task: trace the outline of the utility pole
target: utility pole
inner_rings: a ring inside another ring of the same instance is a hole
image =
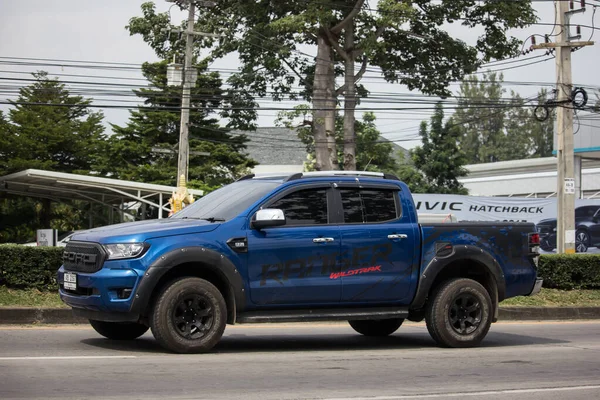
[[[182,107],[181,111],[180,132],[178,160],[178,183],[183,175],[186,183],[188,179],[189,145],[189,127],[192,81],[191,77],[196,75],[191,73],[193,61],[194,35],[195,9],[195,5],[193,1],[189,2],[187,29],[185,33],[186,35],[186,47],[184,64],[183,79]]]
[[[581,1],[582,9],[572,10],[574,1],[556,0],[557,20],[557,26],[560,31],[557,43],[544,43],[531,46],[535,49],[543,49],[556,48],[557,100],[557,169],[558,173],[557,190],[558,210],[557,243],[557,253],[564,253],[571,254],[575,253],[575,190],[574,167],[574,151],[572,81],[571,54],[573,48],[593,45],[593,42],[573,42],[572,39],[579,39],[581,36],[570,36],[570,17],[576,13],[585,12],[585,1]]]
[[[184,65],[183,70],[183,84],[179,143],[178,160],[177,188],[170,200],[172,213],[180,211],[184,204],[191,204],[194,200],[192,195],[188,192],[187,187],[189,164],[189,138],[191,95],[192,87],[196,84],[197,74],[193,64],[194,36],[198,36],[219,37],[220,35],[194,31],[196,4],[208,7],[213,7],[217,4],[213,1],[195,0],[165,0],[176,4],[183,8],[188,5],[188,12],[187,27],[185,31],[186,44]],[[179,84],[177,69],[175,64],[172,64],[173,70],[167,73],[168,80],[173,79],[173,83]],[[153,152],[172,154],[175,150],[154,148]],[[211,154],[204,152],[192,152],[193,155],[201,155],[208,156]],[[181,31],[174,29],[175,32],[182,33]]]

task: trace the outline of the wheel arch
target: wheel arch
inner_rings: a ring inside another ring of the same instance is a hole
[[[165,254],[149,267],[141,281],[135,295],[131,310],[137,312],[144,317],[150,313],[158,295],[163,288],[174,280],[184,277],[195,277],[204,279],[216,286],[224,297],[227,307],[227,323],[231,324],[235,323],[237,314],[245,305],[245,290],[242,277],[233,263],[225,256],[215,251],[201,247],[186,247]]]
[[[431,295],[442,283],[454,278],[468,278],[479,282],[488,292],[492,300],[494,312],[493,320],[496,321],[498,317],[498,305],[505,298],[506,288],[504,274],[498,262],[488,253],[474,246],[456,246],[450,256],[441,258],[436,256],[421,273],[416,295],[411,306],[416,315],[424,315],[418,311],[423,309]],[[418,320],[423,318],[412,318]]]

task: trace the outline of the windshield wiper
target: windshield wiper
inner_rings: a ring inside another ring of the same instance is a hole
[[[201,220],[205,220],[212,223],[219,222],[223,222],[227,221],[223,218],[221,217],[208,217],[204,218],[198,218]]]

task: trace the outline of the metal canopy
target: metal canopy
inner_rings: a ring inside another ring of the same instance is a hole
[[[118,212],[124,212],[124,204],[129,203],[141,204],[144,208],[149,206],[166,211],[170,211],[169,199],[176,188],[168,186],[82,175],[31,169],[0,177],[0,192],[29,197],[50,199],[55,201],[70,200],[79,200],[102,205]],[[204,195],[202,190],[187,189],[195,198]],[[158,217],[162,219],[162,213],[158,212]]]

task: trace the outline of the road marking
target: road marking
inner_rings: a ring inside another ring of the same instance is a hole
[[[393,400],[416,399],[444,398],[459,397],[474,397],[496,395],[505,395],[518,394],[539,393],[550,392],[573,391],[600,389],[600,385],[591,385],[589,386],[580,386],[562,387],[550,388],[528,389],[515,389],[492,391],[473,392],[451,393],[429,394],[423,394],[392,396],[362,397],[332,398],[322,399],[325,400]]]
[[[37,360],[67,360],[90,359],[128,359],[137,358],[137,356],[49,356],[29,357],[25,356],[23,357],[0,357],[0,361]]]

